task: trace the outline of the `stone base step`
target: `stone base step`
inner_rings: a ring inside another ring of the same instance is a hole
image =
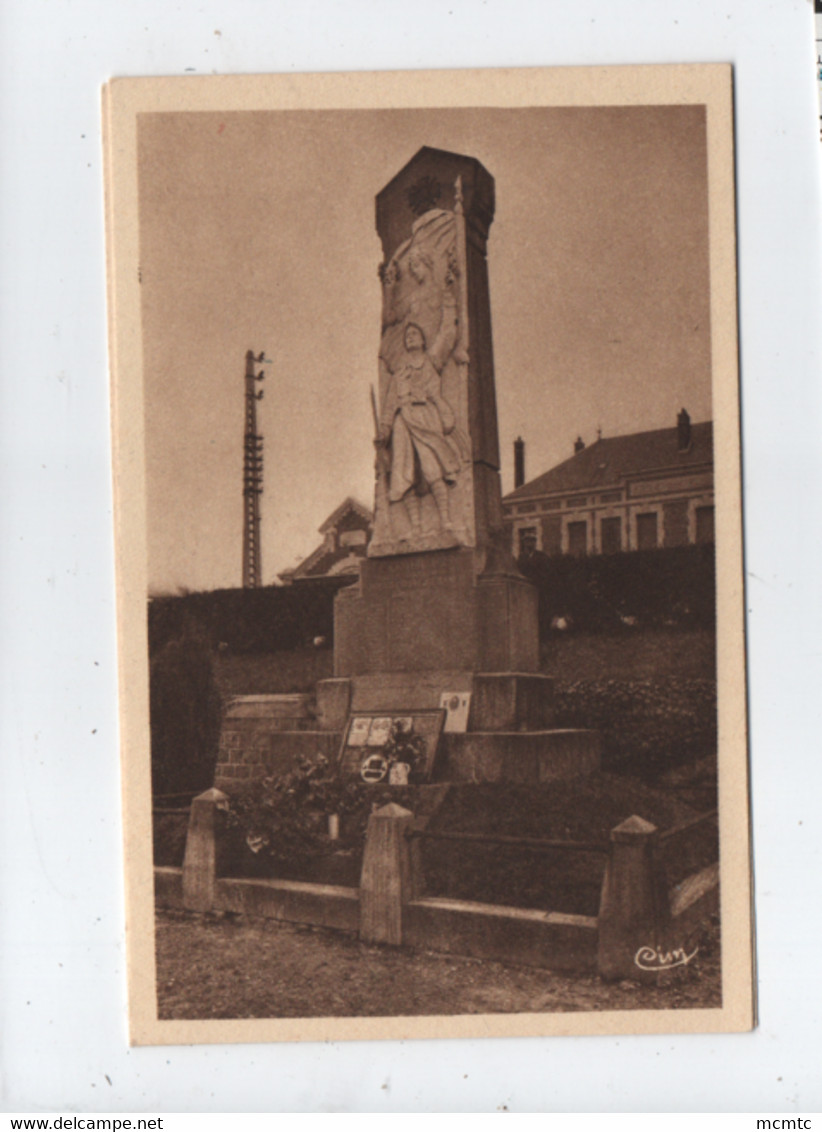
[[[433,778],[436,783],[487,783],[491,782],[532,783],[585,776],[600,769],[601,735],[595,731],[572,729],[556,729],[539,732],[474,732],[442,734]],[[231,757],[220,761],[216,769],[215,786],[227,793],[255,779],[288,772],[300,756],[312,758],[321,753],[332,763],[336,763],[342,739],[341,732],[300,731],[290,732],[277,731],[258,738],[253,749],[231,751]]]
[[[534,783],[585,776],[599,770],[601,757],[601,737],[598,731],[571,729],[562,729],[537,732],[453,733],[442,735],[434,775],[436,781],[482,783],[497,782],[520,783]]]
[[[234,696],[225,707],[224,730],[248,731],[262,724],[266,729],[288,731],[313,729],[317,728],[315,700],[314,696],[305,693]]]
[[[509,731],[541,731],[552,726],[554,719],[554,679],[535,673],[474,673],[455,670],[424,672],[409,672],[370,674],[321,681],[317,686],[317,709],[319,726],[341,729],[349,713],[381,711],[390,714],[400,714],[405,711],[439,708],[442,693],[471,692],[468,730],[486,732]]]

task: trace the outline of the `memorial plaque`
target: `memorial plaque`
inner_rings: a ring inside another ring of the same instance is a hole
[[[360,747],[365,746],[368,740],[372,720],[368,717],[358,717],[351,718],[348,737],[348,745],[352,747]]]
[[[345,730],[340,755],[340,770],[342,774],[373,784],[405,785],[430,781],[446,714],[445,709],[420,711],[400,711],[387,716],[382,713],[362,713],[350,718]]]
[[[465,732],[467,728],[471,697],[471,692],[443,692],[440,699],[440,706],[447,712],[444,724],[444,731],[448,733],[455,732]]]
[[[393,720],[389,717],[380,717],[372,719],[366,743],[370,747],[383,747],[388,740],[390,736]]]

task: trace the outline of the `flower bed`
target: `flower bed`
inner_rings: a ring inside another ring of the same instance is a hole
[[[219,837],[218,873],[231,876],[265,876],[358,885],[367,820],[372,809],[393,801],[413,811],[416,804],[416,786],[382,786],[340,777],[321,754],[312,759],[299,758],[288,773],[251,782],[231,795],[228,811],[222,816]],[[336,828],[332,836],[332,817]]]
[[[717,709],[715,680],[670,676],[635,680],[580,680],[569,683],[556,682],[557,726],[591,728],[602,732],[603,768],[640,775],[646,780],[652,780],[678,765],[715,755],[717,740]]]

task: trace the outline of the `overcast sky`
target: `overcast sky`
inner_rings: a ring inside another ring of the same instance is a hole
[[[241,585],[244,352],[266,350],[265,398],[258,405],[259,430],[265,435],[265,490],[261,500],[263,581],[269,583],[318,545],[317,528],[348,494],[373,504],[373,456],[369,385],[376,380],[380,326],[379,243],[374,225],[374,196],[424,144],[477,157],[495,178],[497,206],[488,252],[503,490],[512,489],[513,438],[526,440],[526,477],[532,479],[572,453],[573,440],[671,426],[683,404],[697,422],[711,417],[707,191],[704,118],[701,107],[670,107],[312,111],[148,114],[140,117],[140,222],[146,405],[149,577],[152,594]]]

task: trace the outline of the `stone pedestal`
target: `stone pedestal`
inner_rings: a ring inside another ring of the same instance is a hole
[[[472,693],[466,733],[443,733],[433,775],[434,782],[482,782],[533,783],[588,775],[599,769],[601,744],[599,732],[575,729],[559,729],[554,726],[554,679],[536,673],[481,673],[452,669],[423,672],[389,672],[367,673],[323,681],[317,685],[317,720],[340,736],[349,714],[383,712],[387,715],[438,708],[443,691]]]
[[[472,697],[468,726],[471,732],[533,732],[550,728],[554,722],[553,680],[546,676],[523,673],[476,673],[453,670],[438,670],[424,673],[378,673],[321,681],[317,687],[318,726],[337,731],[341,731],[349,714],[398,711],[434,710],[440,707],[440,698],[443,692],[470,692]]]
[[[340,591],[335,601],[335,676],[352,676],[366,673],[427,672],[433,671],[536,672],[538,665],[537,598],[535,587],[514,572],[478,574],[476,553],[468,549],[455,549],[363,561],[359,585]]]

